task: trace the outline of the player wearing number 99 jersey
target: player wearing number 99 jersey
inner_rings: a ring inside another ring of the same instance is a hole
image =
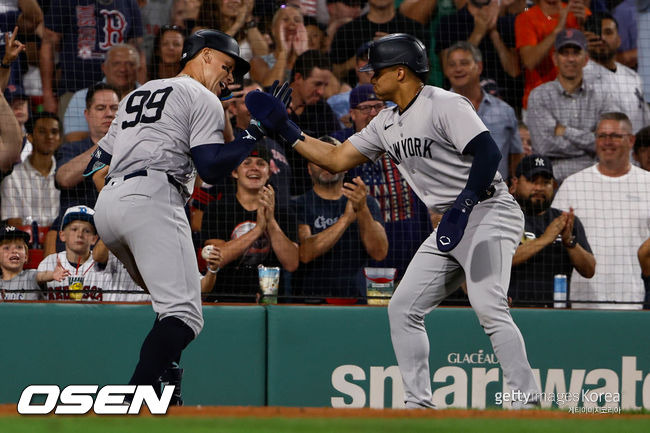
[[[182,351],[201,331],[203,324],[197,262],[191,236],[191,231],[184,210],[196,172],[209,183],[214,183],[241,163],[264,132],[253,124],[232,142],[224,143],[225,116],[219,97],[234,80],[234,76],[241,76],[249,70],[249,64],[239,56],[239,48],[234,38],[214,30],[202,30],[189,37],[184,45],[181,63],[183,69],[177,77],[150,81],[129,94],[124,98],[106,136],[101,141],[84,175],[89,175],[106,165],[110,165],[105,184],[98,197],[95,218],[97,230],[104,243],[124,264],[134,281],[150,293],[156,320],[142,346],[140,358],[129,384],[159,386],[161,377],[172,375],[179,383],[181,370],[177,367]],[[181,404],[180,393],[177,387],[172,403]]]

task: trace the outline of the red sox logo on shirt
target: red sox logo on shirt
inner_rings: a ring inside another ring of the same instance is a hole
[[[126,27],[126,17],[118,10],[109,10],[103,9],[99,12],[104,18],[104,25],[103,29],[104,35],[104,41],[99,44],[100,49],[104,50],[108,50],[114,45],[124,42],[124,34]]]

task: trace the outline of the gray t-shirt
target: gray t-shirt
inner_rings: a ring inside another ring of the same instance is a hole
[[[451,206],[460,192],[466,185],[474,156],[461,154],[465,147],[474,137],[487,130],[468,99],[457,94],[432,86],[425,86],[417,97],[403,113],[399,113],[398,107],[384,109],[370,122],[368,126],[348,139],[363,155],[375,162],[384,152],[388,154],[419,198],[425,203],[428,209],[442,213]],[[493,179],[493,184],[503,181],[498,171]]]
[[[112,155],[108,177],[117,177],[141,170],[154,170],[169,174],[182,184],[194,186],[195,168],[191,156],[190,149],[200,145],[224,142],[223,131],[225,124],[223,107],[217,96],[201,84],[188,76],[183,76],[149,81],[123,98],[119,105],[118,113],[105,137],[98,143],[101,148]]]
[[[3,300],[38,300],[43,299],[41,288],[38,284],[36,279],[38,271],[34,269],[27,269],[29,270],[24,270],[15,277],[10,280],[0,280],[0,294]]]

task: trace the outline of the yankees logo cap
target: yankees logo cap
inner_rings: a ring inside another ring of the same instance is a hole
[[[533,180],[534,176],[540,174],[544,175],[550,178],[553,178],[553,170],[551,162],[547,157],[537,154],[533,154],[525,157],[521,160],[516,169],[516,177],[523,176],[529,180]]]
[[[30,239],[30,235],[26,232],[22,231],[15,227],[10,225],[6,225],[0,232],[0,241],[12,239],[23,239],[27,244]]]

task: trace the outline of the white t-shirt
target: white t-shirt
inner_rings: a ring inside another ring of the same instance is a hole
[[[596,261],[595,275],[590,279],[582,277],[574,269],[571,281],[570,300],[613,301],[624,302],[628,301],[639,302],[644,300],[645,291],[637,255],[639,247],[650,235],[650,173],[634,166],[626,175],[619,177],[602,176],[595,165],[571,175],[563,182],[556,195],[552,207],[567,211],[573,206],[576,216],[581,220]],[[642,308],[642,304],[590,304],[572,303],[575,308],[638,309]]]
[[[101,270],[97,263],[92,259],[92,255],[83,263],[78,266],[69,262],[66,256],[66,252],[62,251],[45,257],[38,267],[38,271],[53,271],[57,264],[57,258],[63,267],[70,272],[71,275],[60,282],[52,281],[47,283],[48,294],[47,292],[44,298],[50,300],[71,299],[70,295],[69,286],[74,283],[76,278],[83,278],[82,286],[84,291],[89,291],[83,294],[82,301],[103,301],[103,290],[111,288],[112,284],[111,274],[105,270]],[[54,293],[50,290],[56,290]]]

